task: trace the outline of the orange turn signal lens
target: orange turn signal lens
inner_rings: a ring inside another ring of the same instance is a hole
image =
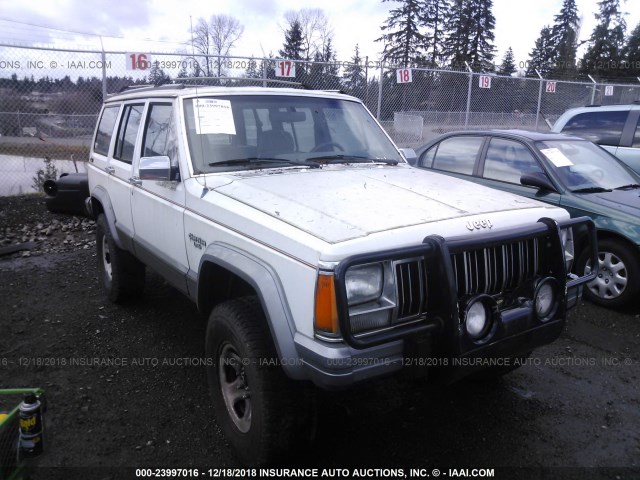
[[[338,315],[337,310],[334,277],[332,274],[324,274],[320,273],[318,276],[316,292],[315,313],[315,328],[317,332],[337,335],[339,333],[338,324]]]

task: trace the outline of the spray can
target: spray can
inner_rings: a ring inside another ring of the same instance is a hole
[[[25,458],[29,458],[38,456],[43,452],[44,444],[43,428],[41,403],[34,393],[27,393],[24,397],[19,407],[19,421],[20,439],[19,443],[20,451],[20,457]]]

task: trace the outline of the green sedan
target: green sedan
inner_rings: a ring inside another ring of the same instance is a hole
[[[484,130],[447,133],[416,150],[416,159],[409,160],[417,167],[432,169],[498,189],[561,206],[569,211],[572,217],[587,216],[592,218],[597,228],[598,238],[599,276],[588,285],[584,295],[594,302],[610,308],[624,307],[637,302],[640,291],[640,176],[608,152],[591,142],[577,137],[516,130]],[[589,271],[589,254],[577,252],[575,272]]]

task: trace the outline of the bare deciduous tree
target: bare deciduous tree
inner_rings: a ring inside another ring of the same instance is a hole
[[[199,53],[206,56],[203,61],[199,61],[200,67],[200,72],[207,76],[211,76],[213,71],[217,71],[217,75],[221,76],[223,72],[223,64],[220,57],[228,56],[230,52],[242,35],[244,31],[244,26],[234,17],[226,15],[213,15],[208,22],[200,18],[193,32],[192,44],[195,50]],[[211,55],[218,56],[217,62]]]
[[[333,31],[329,24],[329,20],[322,9],[313,9],[306,8],[296,11],[290,10],[285,13],[284,18],[287,25],[282,31],[288,31],[295,22],[299,22],[303,36],[303,53],[304,59],[308,61],[314,58],[316,52],[319,52],[325,58],[328,43],[333,36]]]

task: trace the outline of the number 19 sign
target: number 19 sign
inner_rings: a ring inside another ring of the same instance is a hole
[[[295,73],[295,62],[287,60],[285,61],[277,61],[275,68],[275,76],[280,77],[295,78],[296,74]]]
[[[487,75],[483,75],[479,76],[479,88],[483,88],[490,89],[491,87],[491,77]]]
[[[397,69],[396,73],[397,77],[397,83],[408,83],[412,82],[412,70],[407,68],[403,69]]]

